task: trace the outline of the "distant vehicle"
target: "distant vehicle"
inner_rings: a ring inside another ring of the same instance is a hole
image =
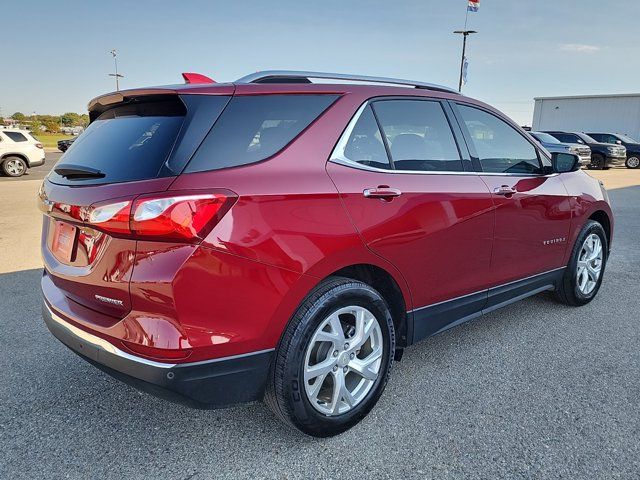
[[[576,143],[561,143],[558,139],[547,133],[541,132],[530,132],[530,134],[537,140],[551,153],[557,152],[560,153],[572,153],[578,155],[580,159],[580,164],[583,166],[587,166],[591,164],[591,149],[587,145]]]
[[[66,150],[72,145],[76,138],[75,136],[74,138],[61,140],[57,142],[58,149],[62,152],[66,152]]]
[[[578,132],[546,131],[543,133],[548,133],[562,142],[567,143],[576,143],[589,146],[591,150],[591,163],[587,168],[594,169],[607,169],[613,166],[623,166],[626,161],[626,147],[619,145],[599,142],[585,133]]]
[[[29,168],[45,164],[45,153],[42,144],[26,130],[10,129],[0,129],[0,169],[4,175],[12,177],[21,177]]]
[[[626,167],[628,168],[635,169],[640,167],[640,142],[626,135],[614,133],[588,133],[588,135],[600,142],[622,145],[626,148],[627,152]]]

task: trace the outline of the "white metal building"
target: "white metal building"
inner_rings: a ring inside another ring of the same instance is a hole
[[[550,97],[539,97],[534,99],[535,103],[532,126],[532,130],[551,130],[593,132],[608,132],[625,134],[640,141],[640,94],[613,94],[611,95],[597,95]]]

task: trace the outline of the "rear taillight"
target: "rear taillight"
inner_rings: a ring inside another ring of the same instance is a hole
[[[37,143],[34,145],[38,148],[43,149],[43,145],[41,143]]]
[[[99,229],[116,235],[164,241],[168,240],[183,241],[189,243],[197,243],[205,237],[228,210],[235,200],[236,196],[230,192],[203,193],[199,192],[166,192],[161,194],[143,195],[131,200],[123,200],[93,205],[85,216],[87,223]]]

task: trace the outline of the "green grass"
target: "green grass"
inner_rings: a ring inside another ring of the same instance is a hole
[[[74,137],[72,135],[58,134],[51,134],[41,133],[34,136],[42,143],[45,148],[57,148],[57,142],[60,140],[72,138]]]

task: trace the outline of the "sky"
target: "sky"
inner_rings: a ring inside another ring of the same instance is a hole
[[[56,0],[0,0],[1,49],[0,62],[0,114],[7,116],[17,111],[27,114],[58,114],[70,111],[83,113],[90,98],[115,89],[111,49],[117,49],[122,88],[181,83],[181,72],[200,72],[220,81],[231,81],[256,70],[275,69],[326,71],[413,79],[457,87],[462,39],[451,32],[464,27],[467,0],[367,0],[283,1],[147,0]],[[534,97],[541,96],[640,92],[640,43],[636,41],[640,4],[637,0],[481,0],[479,13],[469,13],[468,28],[480,32],[469,39],[467,53],[469,68],[464,94],[490,103],[523,125],[531,125]]]

